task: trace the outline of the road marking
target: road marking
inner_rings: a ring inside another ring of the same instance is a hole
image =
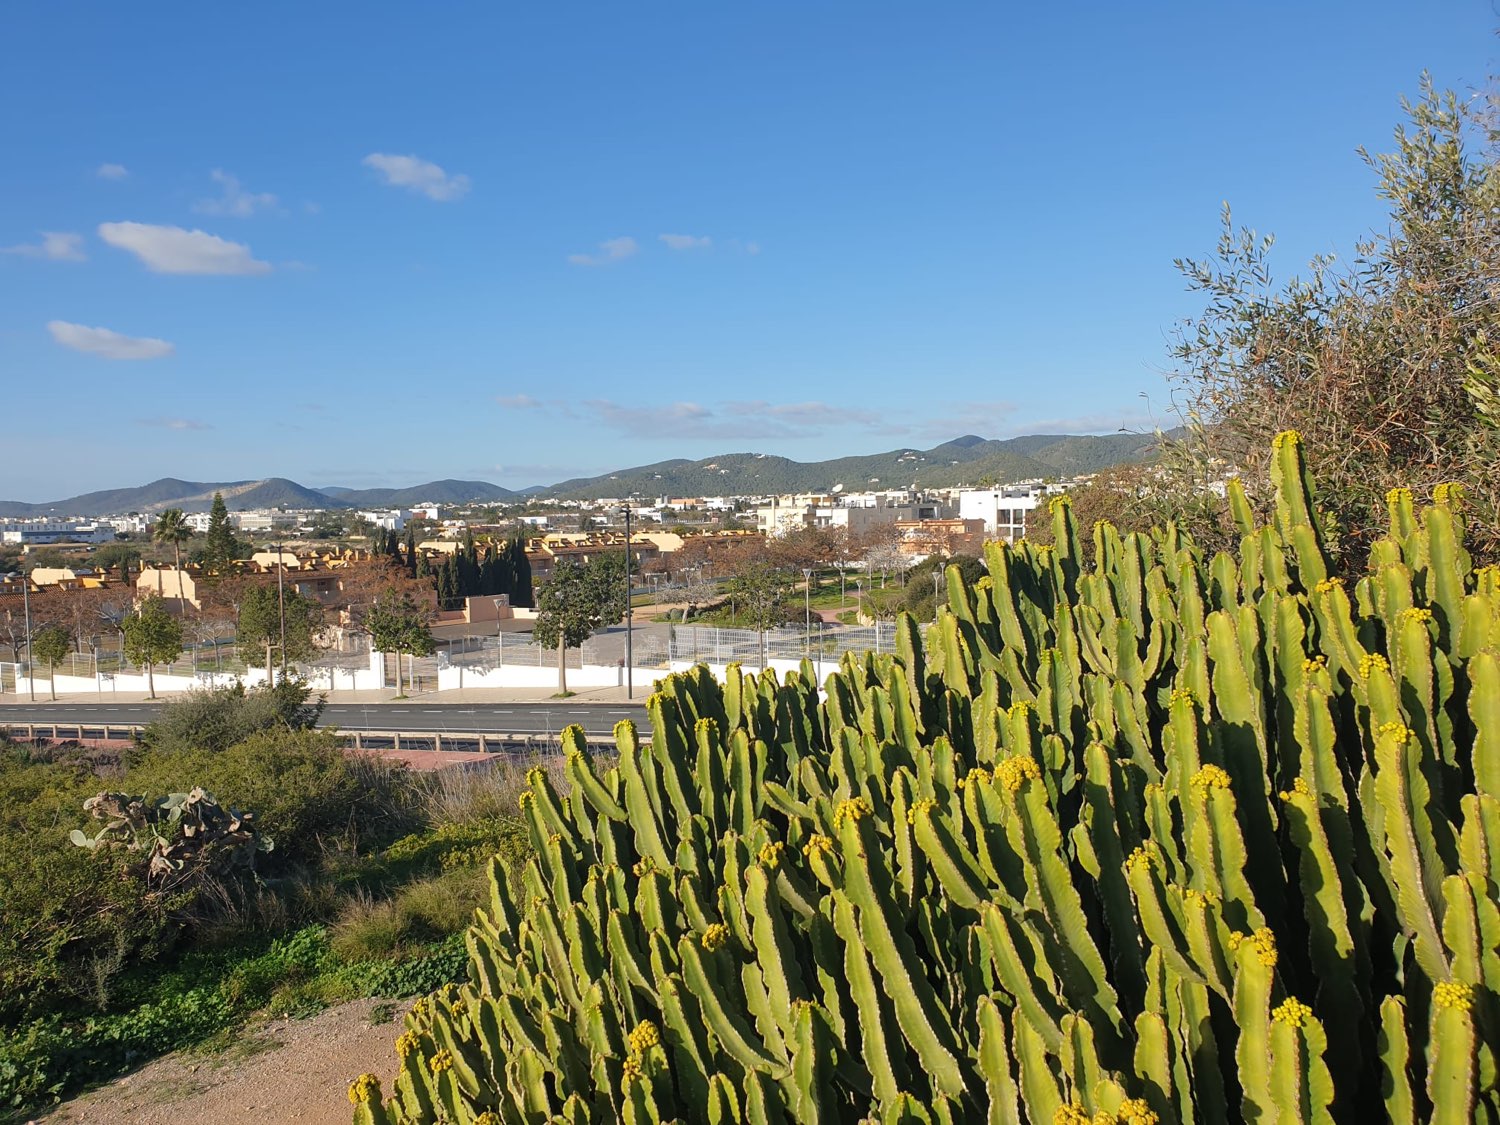
[[[439,714],[443,713],[443,709],[425,709],[422,713],[435,714]]]

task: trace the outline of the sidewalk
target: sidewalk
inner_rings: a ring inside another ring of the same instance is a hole
[[[553,689],[535,688],[469,688],[441,691],[414,692],[402,697],[397,696],[394,687],[376,690],[335,690],[322,693],[330,704],[371,706],[419,701],[434,704],[499,704],[512,703],[621,704],[627,702],[625,686],[579,689],[566,699],[556,699]],[[147,692],[112,692],[102,700],[93,695],[75,694],[59,697],[54,703],[59,709],[90,704],[136,704],[153,702]],[[0,710],[9,705],[48,706],[53,704],[44,690],[33,702],[24,692],[18,696],[11,691],[0,695]],[[653,681],[638,679],[634,686],[634,702],[642,705],[651,693]],[[185,697],[186,692],[157,692],[156,703]],[[659,674],[664,677],[668,672],[663,668]]]

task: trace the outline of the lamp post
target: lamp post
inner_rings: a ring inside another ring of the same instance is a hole
[[[23,571],[20,576],[23,594],[24,624],[26,639],[26,665],[29,697],[31,702],[35,702],[34,671],[32,667],[32,631],[29,604],[29,576]]]
[[[277,545],[278,605],[280,646],[280,661],[281,681],[285,682],[287,674],[286,628],[285,615],[284,590],[284,572],[285,568],[284,551],[284,543]]]
[[[633,699],[633,611],[631,583],[632,564],[631,551],[632,538],[631,525],[632,510],[628,501],[622,507],[625,523],[625,553],[626,647],[625,665],[627,694],[627,700]]]
[[[804,585],[805,601],[805,617],[804,650],[806,656],[810,648],[810,597],[812,569],[804,566],[803,571],[805,581]]]

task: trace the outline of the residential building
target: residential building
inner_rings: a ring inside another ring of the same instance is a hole
[[[1028,514],[1040,505],[1047,492],[1046,487],[1039,482],[982,489],[964,489],[958,493],[958,517],[964,520],[976,519],[983,522],[985,533],[990,537],[1015,542],[1024,536]]]

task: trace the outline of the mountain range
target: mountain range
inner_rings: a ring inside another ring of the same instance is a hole
[[[512,503],[535,497],[563,500],[640,496],[750,495],[793,492],[855,491],[912,486],[926,488],[1005,483],[1038,478],[1074,476],[1149,457],[1157,440],[1152,435],[1117,434],[1113,435],[1031,435],[1001,440],[964,436],[926,450],[903,448],[875,454],[804,463],[768,454],[736,453],[698,460],[677,459],[515,491],[482,481],[440,480],[405,488],[355,489],[337,486],[310,488],[284,478],[211,483],[164,478],[136,488],[111,489],[48,502],[0,501],[0,517],[94,516],[132,512],[151,513],[173,506],[189,512],[208,511],[215,492],[222,493],[229,510],[409,507],[416,504]]]

